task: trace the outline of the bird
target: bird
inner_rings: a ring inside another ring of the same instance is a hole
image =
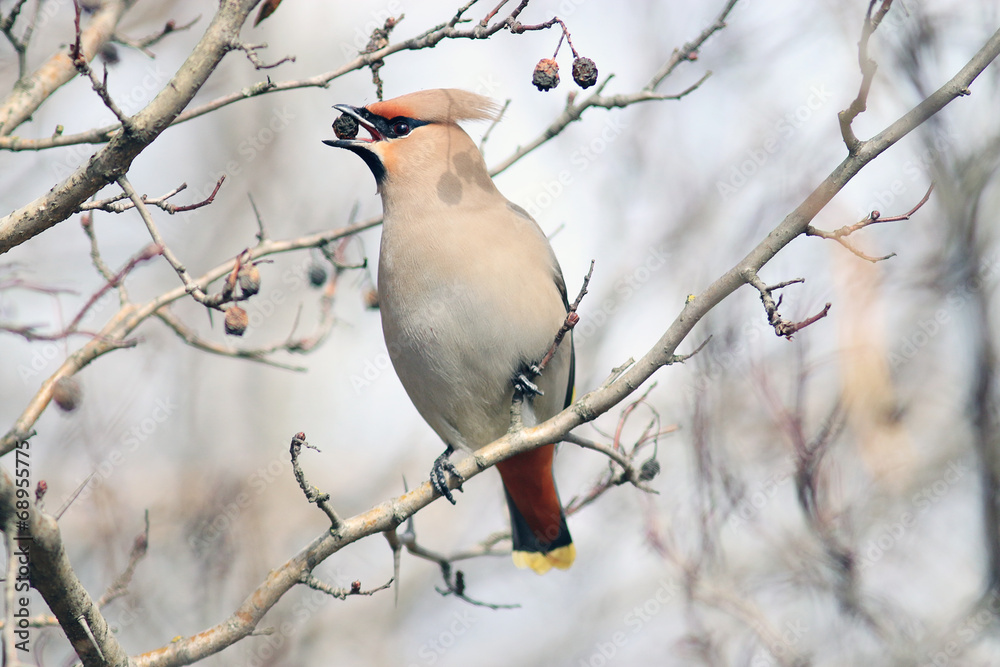
[[[374,175],[383,210],[377,284],[384,340],[394,369],[416,409],[447,446],[432,468],[430,481],[436,492],[455,504],[446,475],[464,481],[449,458],[455,450],[473,452],[508,433],[513,392],[521,392],[525,426],[539,423],[563,410],[572,401],[575,363],[572,334],[565,337],[540,375],[535,372],[565,322],[569,307],[562,271],[546,235],[527,211],[502,196],[489,174],[482,153],[458,122],[498,119],[498,107],[492,99],[458,88],[419,91],[360,107],[340,104],[333,106],[371,136],[358,137],[358,127],[335,128],[338,138],[323,143],[358,154]],[[553,568],[568,569],[577,556],[552,474],[555,444],[549,444],[498,463],[510,516],[514,565],[543,574]]]

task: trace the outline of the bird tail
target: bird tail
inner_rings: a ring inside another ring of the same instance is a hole
[[[529,568],[539,574],[544,574],[553,567],[564,570],[569,568],[573,562],[576,554],[557,493],[552,472],[554,445],[550,444],[534,450],[520,454],[496,465],[500,471],[510,512],[514,563],[518,568]]]

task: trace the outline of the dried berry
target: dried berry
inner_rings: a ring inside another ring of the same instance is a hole
[[[660,471],[660,464],[655,458],[651,458],[643,463],[640,468],[639,478],[643,481],[651,481]]]
[[[338,138],[343,140],[348,139],[354,139],[358,133],[358,124],[355,118],[347,114],[343,114],[335,120],[333,124],[333,129],[335,134]]]
[[[547,91],[553,89],[559,84],[558,64],[554,59],[546,58],[539,61],[535,67],[532,78],[532,82],[539,91]]]
[[[55,383],[53,387],[52,399],[61,410],[68,412],[75,410],[80,404],[82,397],[82,390],[78,380],[74,377],[67,376],[58,379]]]
[[[374,287],[366,291],[363,296],[364,304],[366,308],[374,310],[379,308],[379,296],[378,292]]]
[[[99,56],[104,63],[109,66],[117,65],[120,61],[120,56],[117,47],[109,42],[104,44],[99,52]]]
[[[226,334],[237,336],[241,336],[245,333],[248,323],[248,315],[246,311],[238,306],[234,305],[229,307],[226,311],[224,326]]]
[[[576,57],[573,62],[572,72],[574,81],[583,89],[588,88],[596,84],[598,76],[598,70],[593,60],[583,57]]]
[[[241,266],[238,273],[238,281],[241,289],[244,296],[250,296],[258,293],[260,289],[260,285],[261,281],[260,272],[254,264],[248,263]]]
[[[326,269],[321,264],[315,263],[309,267],[308,275],[309,281],[312,286],[317,288],[322,286],[326,282],[327,276]]]

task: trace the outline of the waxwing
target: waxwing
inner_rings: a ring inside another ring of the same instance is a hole
[[[458,121],[495,119],[498,107],[489,99],[463,90],[443,89],[418,92],[361,107],[338,105],[334,107],[357,122],[371,137],[343,138],[323,142],[360,155],[375,177],[384,212],[378,272],[379,303],[385,341],[396,373],[417,410],[448,446],[435,463],[430,479],[436,490],[454,503],[445,474],[458,475],[448,458],[455,448],[473,452],[507,433],[514,390],[532,386],[529,370],[545,356],[568,313],[567,293],[561,271],[548,240],[531,215],[499,193],[474,142],[459,125]],[[514,563],[543,574],[552,567],[566,569],[573,563],[575,552],[553,478],[554,445],[548,445],[498,463],[511,517]],[[569,404],[572,394],[574,363],[572,336],[567,336],[540,377],[534,378],[538,392],[526,391],[524,418],[528,426],[551,417]]]

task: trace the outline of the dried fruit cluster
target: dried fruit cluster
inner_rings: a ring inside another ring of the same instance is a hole
[[[222,296],[232,298],[234,283],[239,285],[240,293],[238,300],[246,300],[260,291],[261,283],[260,271],[253,262],[240,263],[234,280],[232,275],[228,278]],[[225,312],[224,329],[227,334],[241,337],[245,332],[249,323],[249,319],[247,311],[234,302]]]
[[[532,78],[532,82],[539,91],[547,91],[555,88],[560,82],[558,62],[553,58],[542,58],[535,67]],[[572,73],[574,82],[582,88],[586,89],[596,84],[598,76],[598,71],[595,62],[588,58],[577,56],[573,60]]]

